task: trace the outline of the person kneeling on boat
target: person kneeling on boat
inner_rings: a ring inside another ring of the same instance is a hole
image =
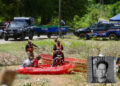
[[[56,61],[60,60],[60,64],[61,64],[63,64],[64,60],[64,55],[60,48],[57,48],[57,51],[53,53],[53,66],[55,66],[59,65],[59,63]]]
[[[31,65],[33,67],[38,67],[38,61],[40,60],[41,56],[39,54],[37,57],[32,60]]]
[[[40,60],[41,56],[39,54],[37,57],[32,60],[28,59],[23,62],[23,67],[38,67],[38,61]]]

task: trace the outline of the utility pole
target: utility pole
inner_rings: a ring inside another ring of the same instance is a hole
[[[60,38],[62,36],[61,31],[61,27],[62,29],[61,24],[61,4],[62,0],[59,0],[59,36]]]
[[[103,8],[104,0],[99,0],[99,13],[98,18],[99,20],[102,16],[103,18],[104,13],[103,12]]]

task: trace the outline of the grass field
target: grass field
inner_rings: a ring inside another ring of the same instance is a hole
[[[89,56],[96,56],[101,53],[102,54],[106,56],[118,56],[116,55],[120,54],[120,41],[110,41],[94,40],[80,40],[76,37],[72,36],[74,37],[67,37],[63,39],[60,39],[62,44],[64,47],[64,51],[63,51],[66,57],[72,57],[82,59],[86,59],[88,55]],[[1,44],[0,47],[0,54],[1,52],[0,56],[1,54],[5,54],[1,56],[5,56],[5,55],[16,58],[16,60],[20,60],[16,63],[19,64],[21,64],[22,61],[27,58],[25,51],[25,46],[27,42],[25,41],[21,41],[23,42],[18,42],[6,44]],[[35,55],[40,54],[38,53],[52,54],[52,48],[54,44],[54,40],[52,39],[40,39],[42,40],[37,40],[31,41],[38,46],[39,46],[39,53],[37,49],[35,49]]]
[[[74,36],[69,36],[62,39],[60,39],[62,44],[64,47],[64,51],[65,57],[69,57],[81,59],[86,59],[88,55],[89,56],[96,56],[101,53],[102,54],[106,56],[118,56],[120,53],[120,41],[114,41],[106,40],[108,41],[98,40],[81,40],[78,38]],[[65,75],[41,75],[37,76],[33,75],[18,75],[16,78],[15,83],[14,81],[14,86],[114,86],[110,84],[109,85],[99,84],[87,84],[86,81],[86,74],[84,73],[75,73],[77,74]],[[25,52],[25,46],[27,42],[28,41],[23,41],[21,42],[17,42],[6,44],[0,44],[0,66],[1,64],[0,70],[4,68],[4,65],[12,65],[7,67],[9,68],[16,68],[18,67],[13,65],[18,65],[22,63],[27,57],[26,53]],[[35,51],[35,55],[42,53],[48,54],[52,54],[52,48],[54,44],[54,40],[52,39],[42,39],[38,40],[33,40],[32,42],[38,46],[39,46],[39,53],[36,49]],[[120,83],[117,84],[119,84],[118,86],[120,85]],[[4,60],[5,59],[7,60]]]

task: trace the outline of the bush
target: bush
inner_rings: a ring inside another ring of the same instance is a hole
[[[78,28],[84,27],[88,27],[93,23],[97,22],[98,18],[98,9],[95,7],[99,7],[97,5],[95,6],[91,6],[91,8],[87,9],[90,11],[82,17],[80,17],[77,15],[74,16],[72,26],[73,24],[73,28],[77,29]]]

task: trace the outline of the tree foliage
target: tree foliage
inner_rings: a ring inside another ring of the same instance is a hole
[[[120,0],[93,0],[93,2],[97,3],[110,4],[116,3],[118,1],[120,1]]]
[[[62,19],[66,21],[67,23],[68,24],[75,28],[80,27],[86,27],[93,23],[97,21],[100,14],[100,1],[104,4],[103,5],[101,9],[102,14],[104,14],[105,15],[101,17],[108,18],[109,18],[119,13],[120,11],[120,0],[60,0],[62,1],[62,9],[61,13],[62,15]],[[0,0],[0,21],[2,20],[6,21],[11,20],[14,18],[12,17],[19,16],[33,17],[37,20],[38,18],[40,22],[41,20],[41,24],[58,24],[58,20],[59,6],[59,0]]]
[[[11,19],[15,16],[31,16],[36,18],[41,17],[41,21],[43,24],[47,24],[53,17],[58,17],[59,0],[0,0],[1,8],[0,6],[1,11],[0,9],[0,15],[10,20]],[[86,12],[86,10],[84,10],[88,7],[86,7],[87,3],[87,0],[75,0],[77,1],[71,0],[62,0],[62,17],[67,20],[73,19],[74,15],[76,15],[83,16]]]
[[[62,3],[62,13],[63,19],[68,19],[66,20],[73,19],[74,15],[77,15],[81,17],[87,12],[87,4],[88,6],[87,0],[64,0]]]

